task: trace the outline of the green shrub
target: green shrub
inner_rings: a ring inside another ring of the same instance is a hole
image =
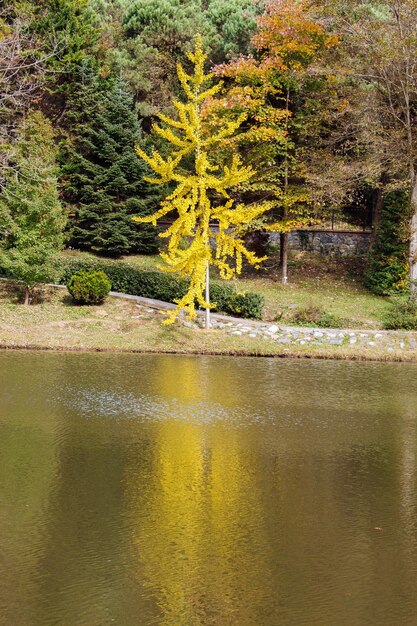
[[[176,275],[154,270],[140,270],[125,262],[113,262],[98,260],[70,260],[64,261],[61,267],[61,284],[67,284],[72,275],[80,271],[102,271],[109,277],[113,291],[151,298],[168,302],[172,302],[182,297],[187,292],[189,281]],[[213,310],[236,316],[247,318],[262,319],[264,299],[259,293],[237,293],[232,285],[225,285],[213,282],[210,287],[210,297],[215,306]]]
[[[85,271],[81,270],[72,275],[67,284],[67,288],[72,297],[77,304],[101,304],[111,289],[111,283],[107,275],[102,271]]]
[[[261,294],[253,293],[236,293],[226,307],[229,314],[244,318],[262,319],[264,303],[264,298]]]
[[[317,320],[317,327],[324,328],[343,328],[348,326],[347,321],[331,312],[324,312],[322,316]]]
[[[383,324],[384,328],[388,330],[394,330],[398,329],[407,330],[417,330],[417,298],[409,296],[409,298],[398,300],[394,303],[392,308],[385,318]]]
[[[365,275],[365,285],[369,290],[378,295],[386,295],[405,291],[408,287],[408,266],[407,262],[408,244],[408,229],[405,218],[407,214],[408,198],[408,191],[398,190],[387,194],[384,200],[381,212],[381,221],[376,234],[376,240],[372,248],[369,267]]]
[[[213,304],[215,304],[215,311],[221,311],[231,313],[230,309],[232,301],[236,294],[236,293],[232,285],[227,284],[225,285],[221,285],[217,283],[211,282],[210,287],[210,299]]]
[[[342,328],[346,325],[346,321],[332,313],[324,310],[317,306],[310,306],[298,310],[290,317],[288,321],[299,326],[326,328]]]

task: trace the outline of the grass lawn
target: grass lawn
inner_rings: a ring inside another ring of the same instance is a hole
[[[255,291],[265,296],[265,310],[264,319],[268,321],[278,320],[282,323],[291,325],[294,314],[301,309],[316,307],[341,319],[342,326],[352,328],[378,329],[382,327],[382,321],[391,306],[390,299],[376,296],[365,289],[362,284],[362,275],[363,261],[354,259],[335,259],[302,253],[292,255],[289,270],[289,284],[285,287],[281,285],[278,271],[273,265],[274,258],[269,259],[261,270],[247,273],[241,277],[232,281],[237,290]],[[129,256],[121,260],[141,269],[156,269],[161,261],[158,256]],[[80,258],[97,258],[90,254],[73,251],[66,251],[65,256]]]
[[[74,306],[65,289],[44,288],[42,302],[25,307],[19,300],[17,286],[12,282],[0,281],[0,348],[107,351],[125,351],[237,355],[379,360],[417,361],[417,352],[392,352],[388,354],[380,348],[348,346],[334,346],[295,345],[284,347],[269,339],[227,335],[223,330],[213,329],[208,331],[193,327],[186,327],[179,323],[168,327],[161,324],[162,316],[132,302],[110,296],[102,306]]]

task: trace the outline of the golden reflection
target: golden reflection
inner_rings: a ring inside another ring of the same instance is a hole
[[[204,393],[205,380],[201,377],[200,367],[201,365],[197,359],[192,357],[185,357],[180,360],[175,357],[156,360],[151,381],[153,383],[155,394],[170,398],[176,398],[185,402],[199,401]]]
[[[152,485],[148,485],[145,493],[136,488],[144,480],[134,468],[130,468],[129,491],[132,515],[135,519],[134,541],[137,547],[140,564],[140,582],[146,586],[158,605],[161,615],[158,625],[171,626],[203,624],[259,624],[271,590],[268,583],[269,559],[268,540],[264,530],[262,505],[260,501],[256,472],[250,468],[244,431],[219,428],[208,430],[194,423],[170,420],[155,427],[152,471],[145,472],[152,477]]]

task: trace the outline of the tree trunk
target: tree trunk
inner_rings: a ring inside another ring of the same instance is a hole
[[[381,222],[382,210],[384,198],[384,189],[385,188],[381,187],[377,189],[373,208],[372,221],[371,247],[373,247],[377,238],[378,233]]]
[[[209,278],[210,280],[209,271],[209,263],[207,260],[206,275],[205,296],[206,301],[209,305],[210,303],[210,295]],[[210,308],[207,307],[205,310],[205,329],[209,329],[210,327]]]
[[[24,305],[29,305],[30,297],[30,288],[27,286],[25,286],[25,292]]]
[[[411,190],[410,211],[411,215],[410,222],[410,238],[409,257],[410,279],[410,291],[415,295],[417,295],[417,178],[414,177],[413,185]]]
[[[280,253],[281,275],[281,279],[282,285],[286,285],[288,281],[288,245],[289,233],[280,233]]]
[[[284,180],[284,196],[283,219],[284,221],[288,219],[288,213],[287,196],[289,184],[288,148],[288,134],[289,118],[290,88],[287,86],[286,101],[285,138],[286,136],[285,155]],[[281,275],[281,279],[282,285],[287,285],[288,279],[288,244],[289,234],[285,232],[280,234],[280,253]]]

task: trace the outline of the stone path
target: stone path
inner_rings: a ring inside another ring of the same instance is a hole
[[[356,346],[364,348],[383,348],[389,352],[417,349],[417,333],[397,331],[348,330],[313,328],[306,328],[290,326],[282,326],[271,324],[238,321],[213,320],[212,327],[223,330],[232,336],[248,336],[252,338],[263,338],[275,341],[279,344],[289,346],[293,345],[336,346]]]
[[[340,329],[335,329],[287,326],[228,317],[217,313],[211,313],[211,327],[220,330],[232,336],[245,336],[255,339],[267,339],[288,348],[294,345],[305,346],[356,346],[360,348],[381,348],[388,352],[407,351],[417,351],[417,332]],[[136,296],[126,296],[143,305],[147,305],[148,312],[173,309],[174,305],[160,301],[143,298]],[[197,322],[191,322],[180,315],[179,322],[188,327],[203,326],[204,312],[197,311]],[[123,294],[112,293],[116,296],[123,297]]]

